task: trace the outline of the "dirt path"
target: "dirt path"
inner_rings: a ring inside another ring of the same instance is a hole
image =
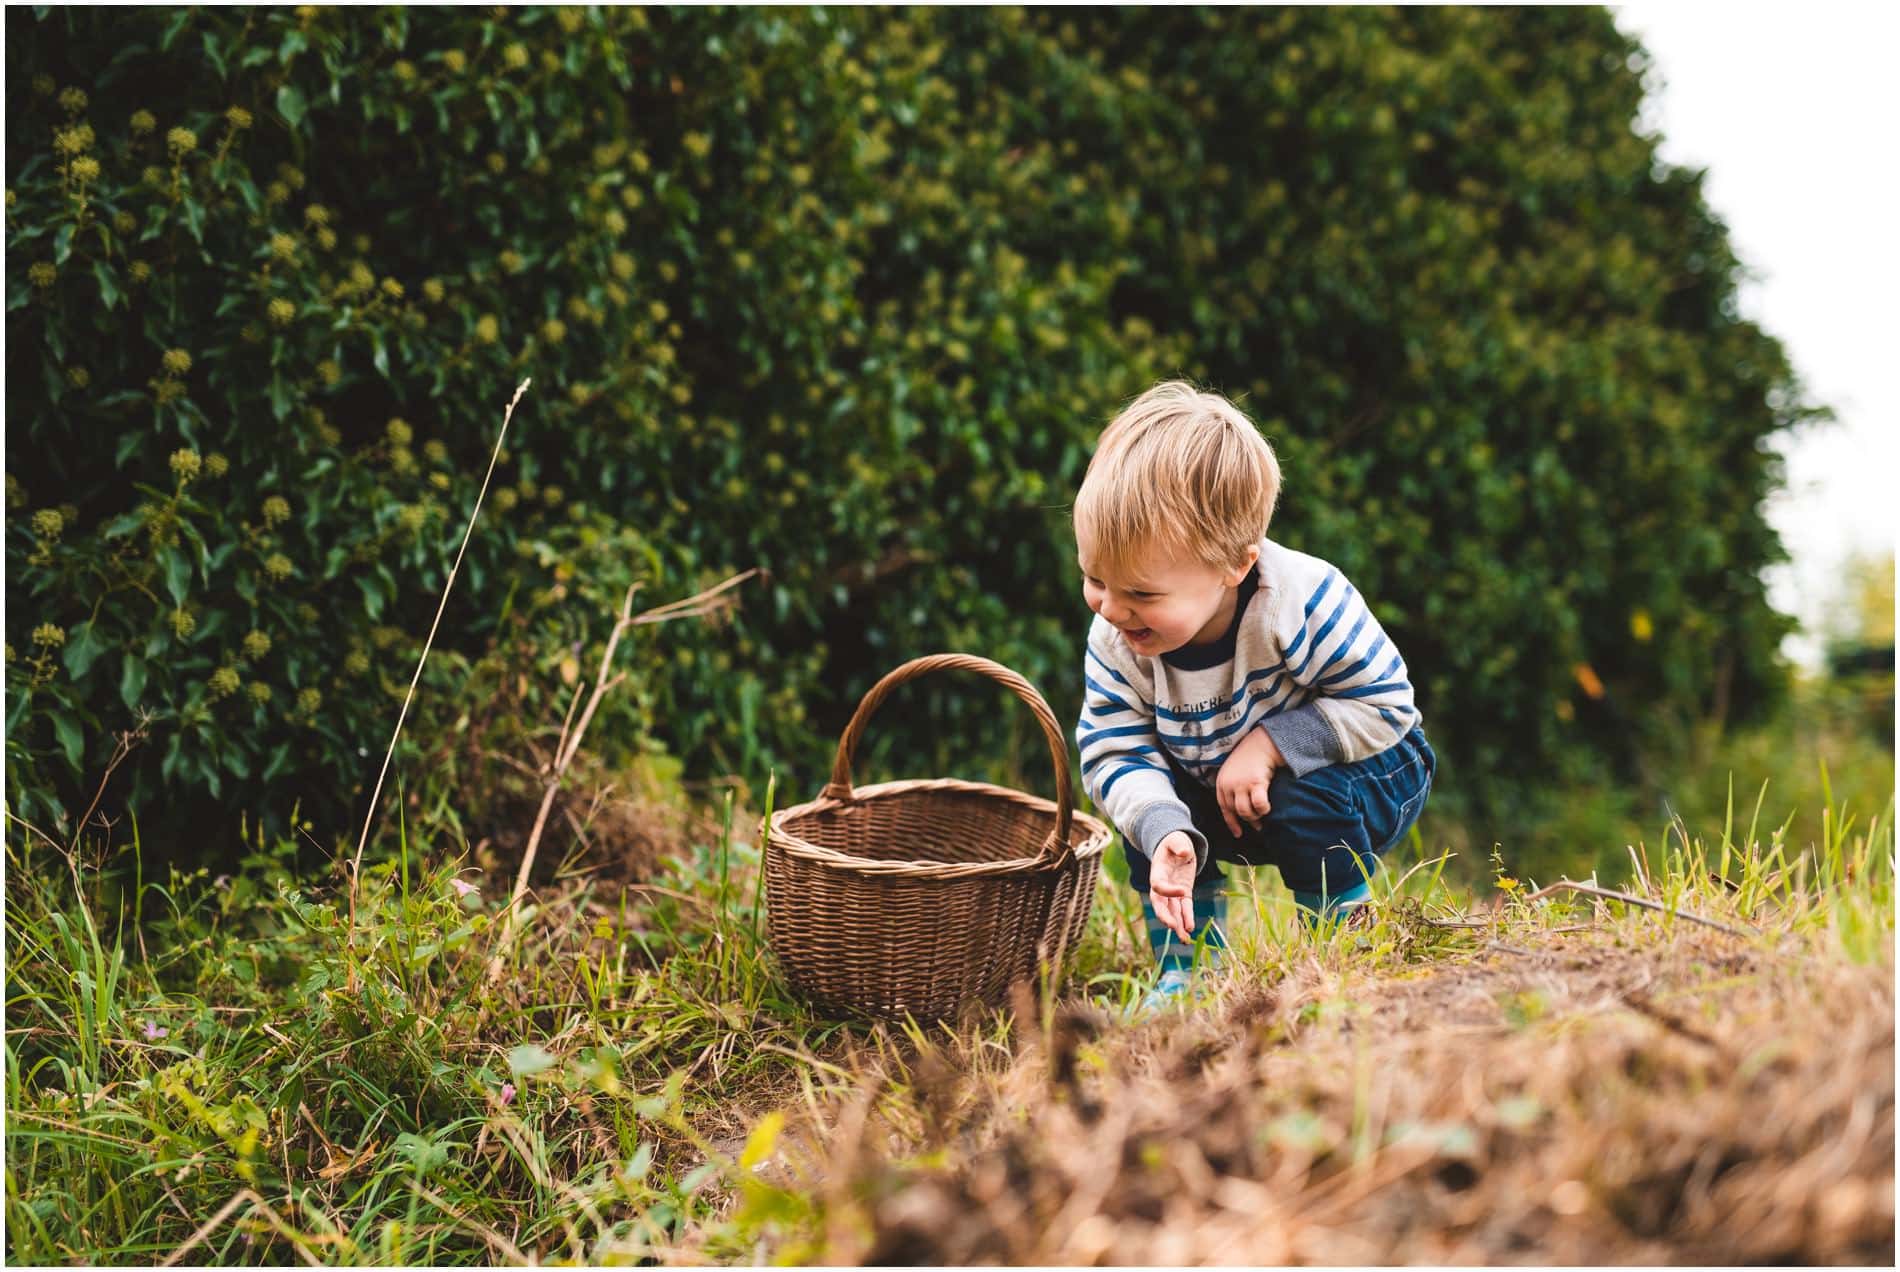
[[[914,1119],[951,1165],[927,1167],[894,1120],[827,1146],[833,1164],[854,1160],[852,1194],[833,1188],[826,1260],[898,1263],[1891,1263],[1894,1253],[1894,1019],[1892,970],[1756,952],[1701,928],[1664,935],[1652,926],[1574,932],[1381,971],[1306,965],[1274,987],[1230,987],[1219,1004],[1128,1031],[1073,1010],[1003,1073],[917,1078]],[[862,1149],[884,1137],[893,1157]]]

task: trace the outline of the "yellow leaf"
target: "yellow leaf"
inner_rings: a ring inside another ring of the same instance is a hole
[[[783,1111],[772,1111],[752,1131],[740,1156],[739,1164],[742,1169],[752,1170],[769,1157],[785,1121]]]
[[[335,1154],[326,1166],[317,1171],[318,1177],[327,1180],[339,1179],[372,1160],[381,1141],[372,1140],[357,1153],[353,1155],[346,1152]]]
[[[1652,618],[1645,609],[1638,609],[1632,613],[1630,620],[1630,631],[1636,641],[1646,643],[1652,638],[1654,630]]]
[[[576,683],[580,670],[578,661],[571,655],[562,660],[559,668],[561,679],[565,685],[571,686]]]

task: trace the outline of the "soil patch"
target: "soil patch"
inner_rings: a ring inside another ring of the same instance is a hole
[[[916,1082],[914,1115],[924,1142],[905,1145],[908,1118],[857,1120],[859,1143],[827,1145],[830,1161],[856,1161],[851,1189],[830,1191],[861,1223],[832,1222],[828,1260],[918,1264],[1771,1263],[1890,1262],[1894,1248],[1894,1012],[1891,962],[1865,968],[1761,953],[1699,928],[1628,945],[1608,929],[1547,937],[1536,948],[1494,946],[1467,961],[1380,973],[1306,965],[1277,985],[1231,986],[1219,1005],[1122,1031],[1087,1009],[1067,1009],[1000,1080]]]

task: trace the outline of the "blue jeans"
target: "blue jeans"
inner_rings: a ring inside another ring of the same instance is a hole
[[[1197,889],[1224,878],[1217,863],[1277,866],[1287,887],[1296,893],[1336,896],[1358,887],[1376,872],[1379,858],[1407,834],[1424,808],[1436,767],[1436,756],[1418,726],[1387,750],[1355,763],[1322,767],[1298,778],[1283,768],[1269,782],[1270,810],[1258,830],[1241,821],[1242,833],[1237,839],[1223,820],[1214,790],[1191,778],[1166,752],[1177,796],[1188,806],[1193,823],[1207,838],[1210,851],[1195,881]],[[1150,861],[1122,837],[1131,886],[1145,895],[1149,890]]]

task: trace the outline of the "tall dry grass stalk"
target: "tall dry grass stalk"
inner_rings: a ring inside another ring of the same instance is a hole
[[[356,923],[357,897],[361,863],[384,782],[422,671],[431,650],[434,637],[493,476],[514,409],[533,381],[529,377],[520,383],[505,410],[504,417],[482,484],[466,525],[463,538],[447,577],[425,645],[407,691],[366,812],[365,822],[351,866],[349,885],[349,939],[353,945]]]
[[[490,980],[499,974],[514,933],[518,911],[555,796],[602,699],[625,679],[625,672],[611,673],[612,661],[621,637],[632,627],[710,614],[731,604],[730,590],[760,572],[754,567],[692,596],[633,616],[631,606],[640,584],[630,586],[606,645],[592,691],[577,724],[573,718],[584,684],[576,686],[547,775],[543,794],[488,969]],[[349,933],[353,944],[356,927],[357,898],[361,864],[384,783],[413,698],[496,467],[514,411],[532,380],[524,378],[505,410],[503,422],[455,558],[448,573],[425,644],[410,682],[366,812],[365,821],[350,868]]]

